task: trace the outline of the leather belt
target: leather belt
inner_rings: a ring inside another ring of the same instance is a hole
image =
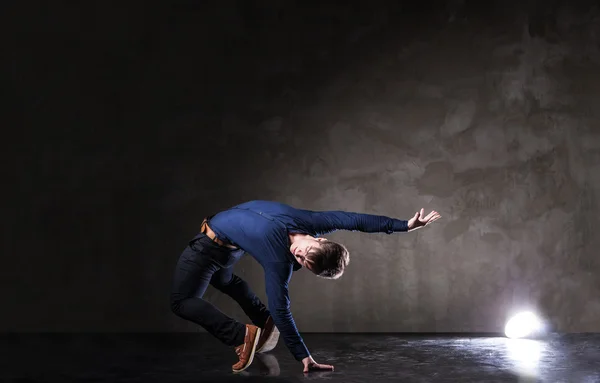
[[[217,237],[213,230],[209,227],[207,220],[208,219],[204,219],[201,226],[201,233],[205,234],[206,235],[214,242],[221,246],[222,246],[233,249],[237,249],[237,247],[228,243],[223,241]]]

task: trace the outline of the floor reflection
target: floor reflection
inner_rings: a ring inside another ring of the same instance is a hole
[[[253,364],[253,366],[258,367],[258,372],[254,373],[252,370],[246,370],[241,372],[240,375],[247,376],[255,375],[268,376],[279,376],[281,371],[277,358],[272,354],[255,354]]]
[[[277,357],[273,354],[269,353],[270,354],[256,354],[251,368],[241,372],[239,375],[246,376],[280,376],[281,370]],[[305,380],[318,379],[326,378],[334,373],[334,371],[313,371],[309,373],[304,373]],[[297,364],[295,371],[297,372],[302,368],[301,364]]]
[[[541,340],[523,339],[505,339],[506,352],[509,359],[513,364],[514,372],[525,380],[536,379],[540,377],[540,360],[545,360],[544,356],[547,346],[546,342]]]
[[[251,366],[241,374],[234,374],[231,370],[235,355],[230,347],[224,346],[209,334],[16,334],[0,335],[0,381],[92,381],[96,382],[139,381],[160,383],[174,381],[201,382],[264,382],[268,378],[272,382],[294,382],[322,380],[350,383],[379,382],[512,382],[585,383],[600,382],[600,334],[555,334],[544,339],[509,339],[499,336],[376,334],[308,334],[304,336],[317,361],[335,366],[335,371],[312,372],[303,375],[301,363],[294,359],[283,343],[267,354],[257,354]]]

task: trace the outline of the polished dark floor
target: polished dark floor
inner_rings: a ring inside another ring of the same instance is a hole
[[[60,381],[113,382],[297,382],[305,381],[374,382],[398,381],[407,382],[600,382],[600,334],[552,335],[543,340],[511,340],[500,337],[421,335],[333,334],[304,334],[305,341],[318,362],[334,364],[335,372],[303,374],[301,364],[293,359],[282,343],[273,351],[256,358],[251,366],[241,374],[232,374],[230,366],[236,361],[234,352],[205,333],[188,334],[5,334],[0,336],[0,382],[56,382]]]

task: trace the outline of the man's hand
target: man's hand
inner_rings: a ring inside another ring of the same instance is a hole
[[[426,216],[424,216],[424,209],[422,208],[420,212],[416,212],[415,216],[411,218],[408,222],[408,231],[411,231],[427,225],[435,221],[441,217],[441,215],[435,211],[433,211]]]
[[[311,357],[313,356],[308,356],[302,360],[303,366],[304,364],[304,368],[303,372],[306,373],[314,371],[333,371],[334,367],[330,365],[319,364]]]

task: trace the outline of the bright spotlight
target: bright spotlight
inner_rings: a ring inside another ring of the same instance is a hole
[[[531,312],[523,312],[516,315],[510,319],[507,323],[505,327],[505,335],[509,338],[523,338],[538,334],[542,331],[543,326],[541,321],[536,315]]]

